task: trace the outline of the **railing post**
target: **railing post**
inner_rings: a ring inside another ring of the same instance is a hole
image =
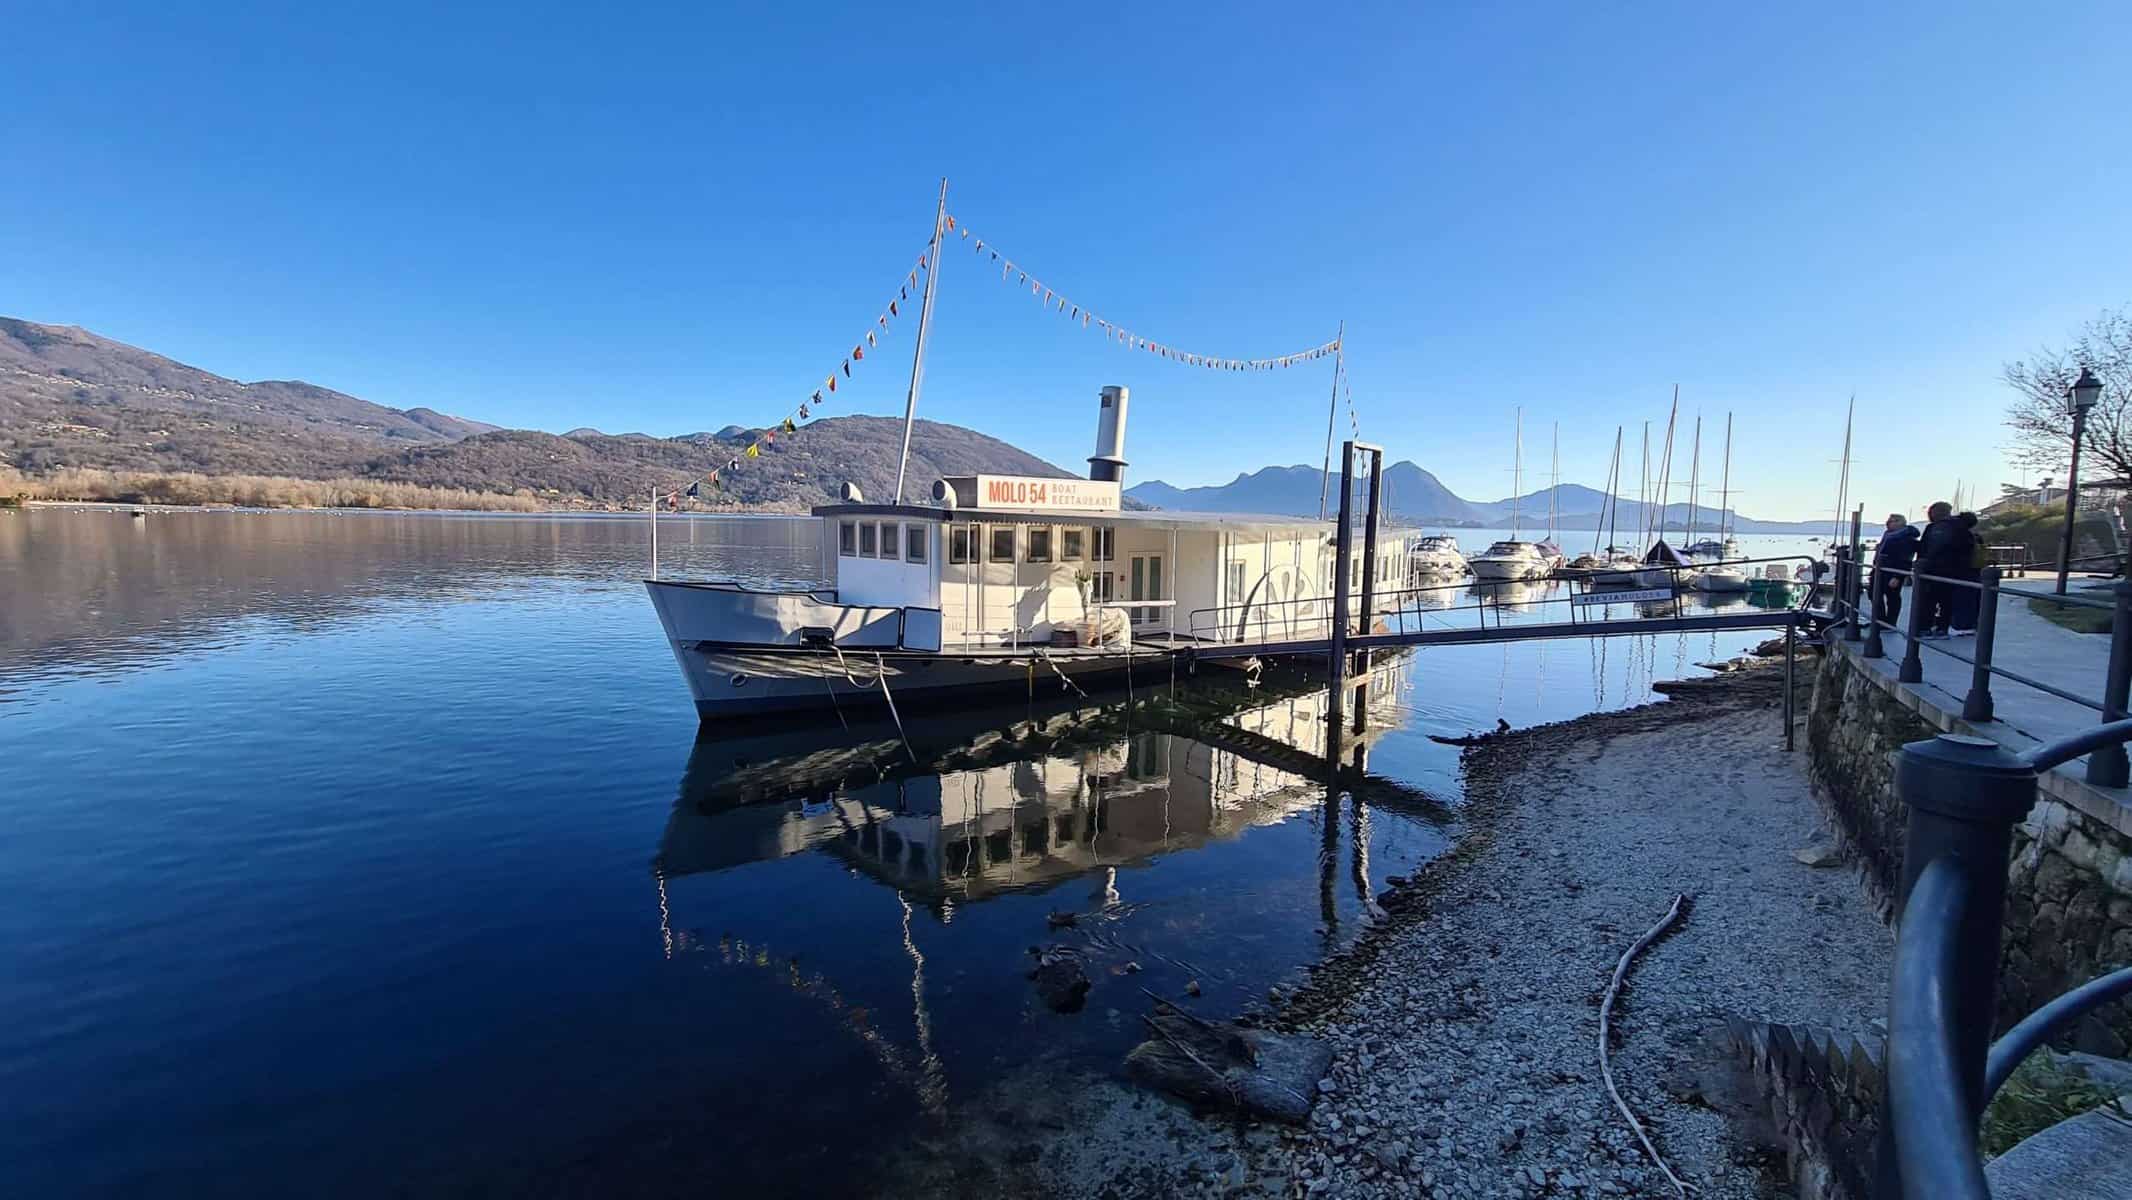
[[[1842,579],[1843,595],[1846,602],[1847,616],[1844,641],[1860,641],[1858,600],[1862,591],[1861,546],[1862,506],[1853,513],[1848,557],[1849,574]]]
[[[2107,723],[2128,717],[2128,692],[2132,692],[2132,581],[2121,581],[2114,589],[2115,607],[2112,627],[2109,663],[2103,700],[2103,722]],[[2122,743],[2114,743],[2094,751],[2089,757],[2086,778],[2089,783],[2105,787],[2125,787],[2132,778],[2132,766]]]
[[[1923,571],[1914,567],[1911,577],[1911,594],[1907,612],[1904,655],[1898,670],[1898,681],[1905,683],[1920,683],[1923,678],[1920,642],[1924,604]]]
[[[1871,572],[1869,583],[1864,590],[1865,613],[1867,625],[1862,653],[1865,658],[1879,658],[1886,657],[1879,614],[1880,598],[1885,589],[1885,581],[1876,565]]]
[[[1984,568],[1980,576],[1980,590],[1971,686],[1964,700],[1962,718],[1969,721],[1988,722],[1995,719],[1990,684],[2001,571],[1996,566]]]
[[[1993,1032],[2008,862],[2014,826],[2025,818],[2034,800],[2036,771],[1989,739],[1946,734],[1902,747],[1896,766],[1896,794],[1907,808],[1898,938],[1903,940],[1912,921],[1957,920],[1953,956],[1945,978],[1897,979],[1890,998],[1888,1103],[1891,1116],[1883,1122],[1880,1196],[1901,1196],[1901,1169],[1893,1145],[1905,1105],[1924,1107],[1913,1089],[1923,1081],[1918,1066],[1941,1047],[1951,1046],[1968,1130],[1936,1147],[1910,1147],[1911,1155],[1945,1153],[1950,1146],[1973,1147],[1984,1098],[1985,1065]],[[1960,903],[1949,910],[1911,911],[1910,898],[1921,875],[1945,859],[1960,876]],[[1952,1013],[1952,1028],[1937,1027],[1934,1009]]]

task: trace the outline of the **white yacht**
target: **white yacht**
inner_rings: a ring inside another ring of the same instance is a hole
[[[847,502],[818,506],[822,586],[803,590],[762,590],[731,581],[652,578],[645,585],[703,719],[836,708],[851,701],[965,698],[991,686],[1016,696],[1150,671],[1205,644],[1324,638],[1331,625],[1334,523],[1292,517],[1121,510],[1126,388],[1108,386],[1101,391],[1101,429],[1089,479],[973,475],[940,479],[927,503],[870,503],[847,487]],[[1400,586],[1400,544],[1388,539],[1377,555],[1371,587],[1380,595]],[[1358,534],[1350,584],[1359,610],[1364,561]]]
[[[1422,535],[1411,542],[1408,549],[1408,564],[1410,575],[1416,578],[1435,580],[1461,577],[1467,573],[1468,565],[1454,535]]]
[[[1486,551],[1469,559],[1468,565],[1476,579],[1496,581],[1515,581],[1544,577],[1553,568],[1533,542],[1506,540],[1492,543]]]

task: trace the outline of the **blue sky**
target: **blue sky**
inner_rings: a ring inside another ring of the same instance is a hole
[[[1213,6],[1152,12],[1083,6],[726,6],[647,12],[521,5],[440,13],[420,7],[9,5],[0,14],[25,40],[0,74],[10,185],[0,189],[0,313],[86,327],[237,378],[302,378],[395,406],[426,405],[508,425],[670,433],[774,421],[837,364],[922,248],[941,175],[958,218],[1062,292],[1145,335],[1209,355],[1267,356],[1319,343],[1343,320],[1361,430],[1473,499],[1508,494],[1513,405],[1525,406],[1528,468],[1544,469],[1550,425],[1560,423],[1565,478],[1601,484],[1617,423],[1661,422],[1672,385],[1713,423],[1736,410],[1738,507],[1763,517],[1827,514],[1845,398],[1859,396],[1858,497],[1878,512],[2004,478],[1998,365],[2132,298],[2129,141],[2132,9],[2120,4],[1964,5]],[[1243,376],[1157,362],[1049,315],[973,255],[948,256],[921,415],[970,425],[1077,468],[1091,449],[1096,388],[1132,386],[1131,477],[1195,484],[1321,456],[1329,365]],[[828,412],[901,412],[913,323],[905,320]]]

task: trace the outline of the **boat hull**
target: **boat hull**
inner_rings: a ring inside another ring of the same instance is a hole
[[[834,650],[803,648],[764,648],[675,644],[674,650],[699,715],[706,722],[879,707],[889,700],[914,708],[1039,695],[1048,698],[1073,686],[1086,689],[1126,682],[1129,670],[1145,672],[1144,679],[1166,678],[1179,651],[1146,648],[1097,654],[1046,654],[1027,650],[991,653],[915,652],[891,650]]]
[[[1475,578],[1492,581],[1517,581],[1535,577],[1546,572],[1546,564],[1537,560],[1511,560],[1476,558],[1469,561],[1468,566]]]

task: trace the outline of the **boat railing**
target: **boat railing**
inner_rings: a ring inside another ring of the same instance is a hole
[[[1684,595],[1692,595],[1697,566],[1639,568],[1667,571],[1668,583],[1648,588],[1616,589],[1573,574],[1522,580],[1459,580],[1436,584],[1411,584],[1395,588],[1370,588],[1366,604],[1360,589],[1349,597],[1355,612],[1348,632],[1414,632],[1433,620],[1450,624],[1469,613],[1485,629],[1492,617],[1499,626],[1509,614],[1521,614],[1544,606],[1566,606],[1569,624],[1617,619],[1592,616],[1589,609],[1617,604],[1666,605],[1666,612],[1642,615],[1685,616]],[[1248,601],[1195,608],[1188,613],[1186,630],[1194,640],[1227,644],[1286,641],[1329,635],[1333,598],[1329,594]],[[1726,565],[1740,568],[1764,564],[1811,565],[1812,556],[1786,555],[1740,560]],[[1793,598],[1788,585],[1786,602],[1772,607],[1805,611],[1818,594],[1810,585]],[[1524,589],[1553,584],[1567,585],[1543,595],[1522,594]],[[1468,603],[1445,603],[1468,591],[1474,596]],[[1364,630],[1362,620],[1366,608],[1371,628]]]
[[[1844,640],[1858,642],[1862,656],[1875,659],[1886,657],[1885,633],[1903,633],[1902,657],[1897,669],[1898,683],[1923,683],[1925,650],[1970,666],[1970,679],[1961,710],[1963,720],[1980,723],[1996,721],[1993,681],[2003,680],[2094,711],[2106,723],[2128,716],[2128,692],[2132,692],[2132,583],[2118,582],[2107,598],[2006,585],[2000,567],[1981,567],[1975,579],[1935,575],[1919,570],[1866,564],[1847,552],[1839,554],[1836,586]],[[2000,604],[2003,596],[2070,609],[2110,612],[2110,644],[2102,660],[2100,694],[2083,694],[1999,662],[1997,633]],[[1977,614],[1970,654],[1955,648],[1955,643],[1926,636],[1924,586],[1976,593]],[[2086,779],[2097,786],[2125,787],[2132,775],[2123,747],[2110,745],[2089,757]],[[1911,583],[1900,630],[1884,616],[1886,584],[1898,580]]]

